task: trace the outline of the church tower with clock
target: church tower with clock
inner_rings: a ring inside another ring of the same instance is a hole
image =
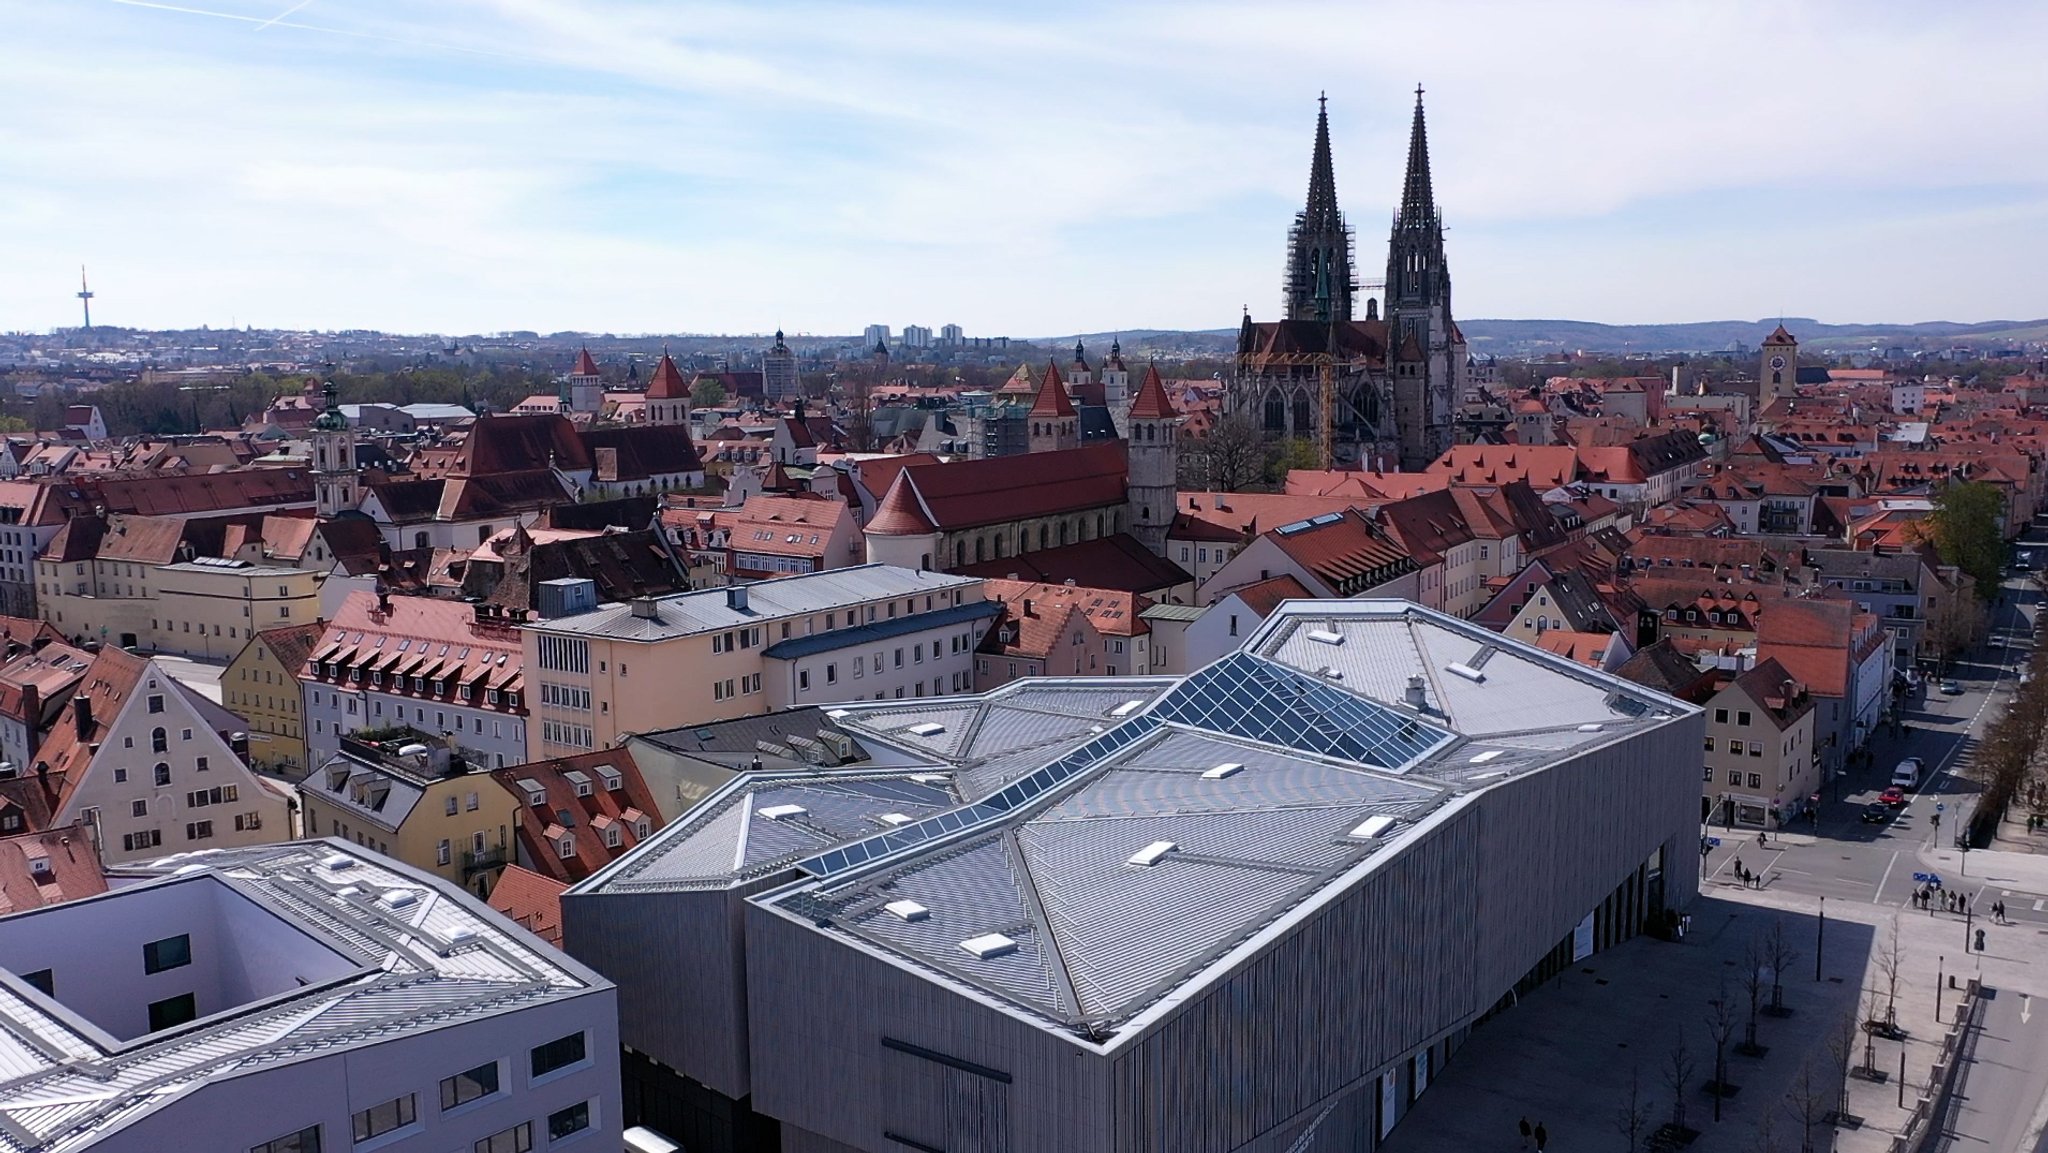
[[[1759,405],[1766,404],[1775,399],[1795,397],[1798,366],[1797,353],[1798,342],[1781,324],[1762,343],[1759,379],[1760,385]]]

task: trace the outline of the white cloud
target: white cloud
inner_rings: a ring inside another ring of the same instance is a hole
[[[69,324],[68,282],[81,260],[93,266],[102,317],[146,324],[241,322],[406,329],[851,330],[868,321],[943,323],[1022,334],[1137,325],[1230,326],[1241,303],[1270,311],[1286,225],[1304,187],[1315,92],[1330,89],[1340,192],[1371,268],[1399,182],[1413,82],[1427,84],[1437,191],[1450,223],[1461,313],[1663,320],[1789,312],[1840,318],[2025,314],[2048,195],[2048,139],[2032,110],[2047,106],[2048,11],[2018,3],[1931,10],[1899,4],[1072,4],[998,10],[915,4],[323,0],[281,17],[291,0],[197,0],[198,15],[107,2],[15,6],[0,57],[0,124],[1,326]]]

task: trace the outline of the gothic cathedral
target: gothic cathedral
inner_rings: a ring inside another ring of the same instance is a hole
[[[1406,173],[1390,236],[1384,284],[1360,284],[1353,271],[1352,232],[1337,204],[1326,107],[1319,107],[1307,202],[1290,232],[1283,296],[1284,320],[1242,323],[1230,395],[1232,413],[1253,420],[1270,435],[1312,440],[1335,466],[1420,471],[1451,445],[1454,410],[1463,394],[1468,349],[1452,317],[1441,218],[1432,192],[1423,106],[1418,88]],[[1386,302],[1384,318],[1369,290],[1379,287]],[[1354,315],[1354,300],[1366,295],[1364,316]]]

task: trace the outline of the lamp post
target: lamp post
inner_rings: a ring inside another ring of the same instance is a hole
[[[1937,1023],[1941,1020],[1941,1013],[1943,994],[1945,983],[1944,969],[1945,961],[1945,955],[1938,956],[1936,1014]]]
[[[1815,979],[1818,983],[1822,978],[1822,955],[1824,944],[1825,922],[1825,896],[1820,898],[1819,918],[1817,924],[1817,935],[1815,961]]]

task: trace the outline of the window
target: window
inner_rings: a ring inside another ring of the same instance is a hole
[[[149,1030],[155,1032],[189,1022],[196,1017],[196,1002],[193,994],[189,992],[148,1004]]]
[[[153,974],[191,964],[189,933],[146,943],[143,947],[145,974]]]
[[[166,753],[168,744],[167,731],[160,727],[154,729],[152,733],[152,751],[156,753]]]
[[[288,1133],[283,1137],[275,1137],[259,1145],[252,1145],[249,1153],[319,1153],[319,1125],[310,1124],[296,1133]]]
[[[546,1043],[531,1050],[531,1076],[537,1078],[554,1071],[582,1061],[586,1058],[586,1042],[584,1033],[576,1032]]]
[[[136,799],[131,804],[131,816],[137,818],[146,817],[148,814],[148,802],[144,799]]]
[[[531,1123],[524,1122],[518,1125],[477,1141],[473,1147],[473,1153],[531,1153]]]
[[[1714,778],[1714,771],[1710,766],[1703,769],[1703,779],[1707,782],[1712,782]]]
[[[1720,724],[1724,724],[1728,723],[1729,717],[1729,710],[1722,708],[1715,709],[1715,723]]]
[[[808,670],[799,670],[798,681],[800,691],[810,689],[810,675]]]
[[[1762,742],[1758,741],[1751,741],[1749,744],[1749,755],[1753,757],[1761,757],[1763,750]]]
[[[1704,751],[1709,752],[1714,752],[1716,748],[1716,743],[1715,738],[1711,736],[1706,736],[1704,744]]]
[[[1742,774],[1739,770],[1729,770],[1727,774],[1728,780],[1728,784],[1732,786],[1741,786]]]
[[[208,758],[204,756],[195,758],[195,765],[196,771],[205,772],[209,770],[209,762]]]
[[[465,807],[466,811],[476,811],[479,807],[479,794],[475,792],[470,792],[466,795],[465,802]]]
[[[1745,709],[1737,713],[1737,722],[1739,726],[1748,727],[1751,723],[1751,713]]]
[[[548,1121],[548,1137],[550,1141],[557,1141],[588,1128],[590,1124],[590,1110],[588,1102],[581,1102],[549,1115]]]
[[[353,1139],[358,1143],[414,1123],[416,1119],[416,1094],[407,1094],[354,1114],[352,1119]]]
[[[497,1093],[500,1086],[500,1072],[498,1063],[493,1060],[440,1081],[440,1107],[445,1110]]]
[[[1762,783],[1760,774],[1754,773],[1748,774],[1748,787],[1752,789],[1761,789]]]
[[[115,783],[125,783],[127,780],[127,770],[124,768],[116,768],[114,771],[114,779]]]
[[[445,815],[450,816],[455,816],[458,812],[458,798],[452,794],[445,798],[444,809]]]
[[[213,826],[210,820],[187,823],[186,830],[187,840],[193,840],[210,839],[213,835]]]
[[[440,839],[437,845],[437,865],[446,866],[451,863],[452,851],[451,841],[447,839]]]
[[[837,671],[836,664],[828,663],[825,668],[825,678],[827,684],[836,684],[837,680]]]
[[[161,831],[152,829],[123,835],[123,848],[126,853],[161,846]]]
[[[147,711],[151,714],[162,714],[165,710],[164,697],[159,694],[148,696]]]

